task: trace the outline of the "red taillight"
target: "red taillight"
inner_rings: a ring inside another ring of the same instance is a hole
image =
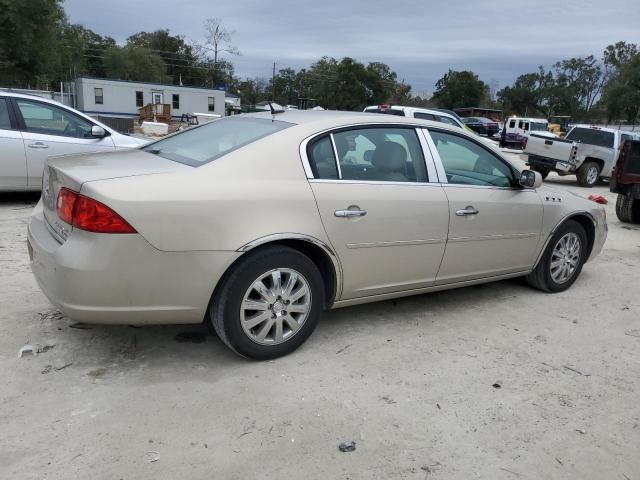
[[[75,203],[79,194],[66,188],[61,188],[58,195],[56,205],[56,211],[60,219],[69,224],[72,224],[74,207]]]
[[[110,208],[102,203],[73,191],[66,188],[61,188],[57,200],[56,211],[61,220],[77,228],[88,231],[98,233],[136,233],[136,230],[127,223],[123,218]]]

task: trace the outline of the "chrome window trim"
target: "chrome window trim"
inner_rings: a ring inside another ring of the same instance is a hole
[[[434,182],[410,182],[388,181],[361,180],[349,179],[342,180],[338,179],[317,179],[313,178],[309,179],[309,183],[317,184],[326,183],[353,184],[360,184],[383,185],[393,185],[416,186],[441,186],[441,184]]]
[[[338,180],[342,179],[340,160],[337,149],[333,133],[330,133],[329,137],[331,142],[334,155],[334,160],[336,164],[338,176]]]
[[[403,128],[409,128],[413,129],[420,140],[420,135],[419,131],[431,127],[423,123],[419,123],[409,122],[405,123],[395,122],[358,122],[347,124],[334,126],[314,133],[303,139],[300,144],[299,152],[304,171],[308,179],[315,179],[307,154],[307,147],[309,143],[327,133],[331,135],[336,131],[358,128],[376,127]],[[454,133],[460,131],[455,127],[450,127],[446,126],[439,129],[445,132],[450,132]],[[427,162],[425,152],[423,151],[424,162]],[[422,122],[438,123],[434,121],[428,121],[426,120]],[[442,183],[429,181],[429,184]],[[405,182],[417,184],[417,182]],[[404,118],[412,118],[410,117],[401,117]],[[383,183],[390,183],[388,182],[380,182]]]
[[[535,192],[536,190],[531,188],[527,188],[521,187],[523,188],[513,187],[503,187],[487,185],[471,185],[463,184],[447,183],[443,183],[441,186],[451,188],[451,187],[462,188],[480,189],[501,190],[505,190],[521,192]]]

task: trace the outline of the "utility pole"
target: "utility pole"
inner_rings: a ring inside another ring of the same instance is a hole
[[[275,101],[275,78],[276,66],[276,62],[273,63],[272,82],[272,101]]]

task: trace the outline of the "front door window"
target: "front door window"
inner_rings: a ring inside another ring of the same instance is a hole
[[[25,124],[27,132],[40,134],[79,138],[92,138],[91,131],[93,124],[89,121],[66,110],[52,105],[20,99],[17,99],[16,102]]]
[[[435,144],[447,177],[448,183],[455,184],[500,187],[512,187],[516,185],[515,175],[510,167],[488,150],[476,143],[464,137],[438,131],[429,131]]]

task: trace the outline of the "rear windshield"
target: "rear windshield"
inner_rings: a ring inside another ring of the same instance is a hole
[[[614,142],[614,133],[595,129],[585,128],[577,128],[572,129],[566,137],[567,140],[578,141],[587,144],[609,148],[613,148]]]
[[[405,116],[405,114],[403,110],[393,109],[384,109],[374,108],[370,109],[368,108],[364,111],[367,113],[380,113],[393,115],[400,116]]]
[[[207,123],[201,126],[188,129],[178,134],[155,142],[141,149],[167,159],[192,166],[198,166],[209,162],[239,148],[291,126],[291,123],[266,119],[234,117],[230,117]]]

